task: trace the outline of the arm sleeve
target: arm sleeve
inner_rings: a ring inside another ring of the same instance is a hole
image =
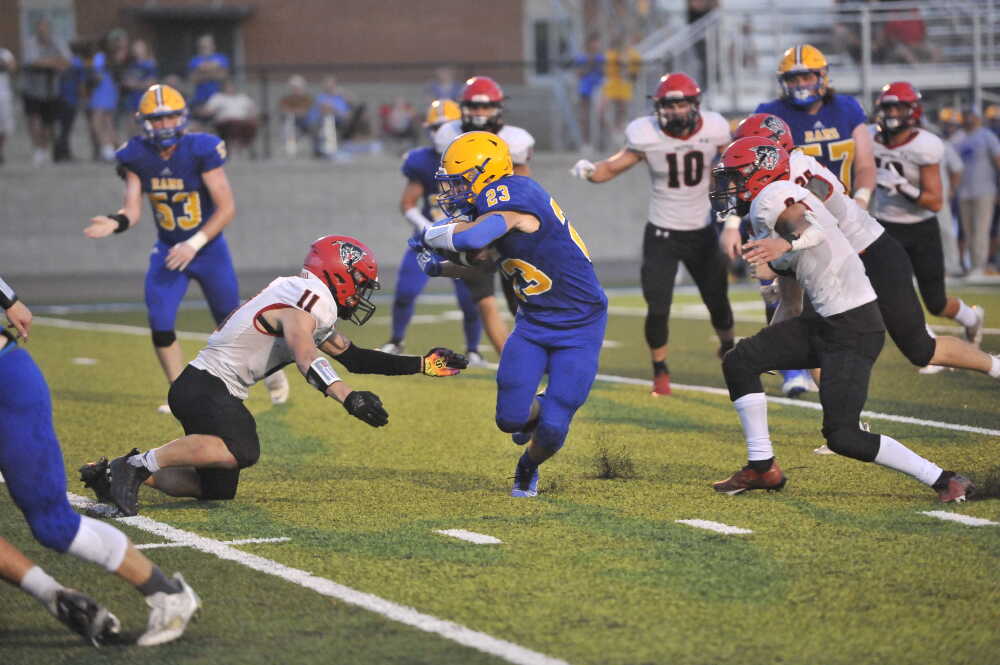
[[[372,349],[359,348],[352,343],[345,351],[333,358],[339,362],[352,373],[361,374],[404,375],[416,374],[422,372],[423,366],[422,358],[418,356],[405,356],[386,353]]]

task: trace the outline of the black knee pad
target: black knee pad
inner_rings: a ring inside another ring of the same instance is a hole
[[[823,431],[828,447],[838,454],[865,462],[873,462],[879,450],[879,436],[862,430],[855,426],[854,428],[846,427],[841,427],[831,431]]]
[[[722,368],[732,402],[747,394],[763,392],[763,388],[759,377],[745,361],[742,352],[746,348],[739,342],[735,347],[726,353],[722,360]]]
[[[660,348],[666,345],[669,337],[668,320],[667,314],[656,312],[650,307],[645,320],[645,337],[648,346],[653,349]]]
[[[201,489],[201,500],[231,500],[235,497],[238,485],[240,471],[236,469],[224,469],[202,468],[197,470],[199,476]]]
[[[176,340],[176,335],[173,330],[167,331],[154,331],[152,333],[152,342],[155,347],[162,348],[171,346]]]

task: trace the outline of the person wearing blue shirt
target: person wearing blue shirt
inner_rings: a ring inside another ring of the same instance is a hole
[[[121,87],[125,93],[124,106],[128,113],[133,114],[138,111],[139,103],[144,92],[154,83],[158,76],[158,66],[156,61],[152,56],[146,42],[141,39],[135,39],[131,46],[131,56],[125,70]]]
[[[221,89],[222,82],[229,77],[231,66],[229,59],[225,54],[217,53],[213,35],[205,34],[198,38],[197,45],[197,53],[188,63],[187,72],[191,82],[195,84],[195,88],[191,103],[192,112],[197,116],[200,108],[210,97]]]
[[[496,425],[520,445],[529,444],[517,463],[511,497],[536,497],[539,466],[563,447],[573,415],[584,404],[595,379],[607,320],[607,298],[598,280],[585,245],[554,198],[530,177],[513,175],[513,164],[505,141],[493,133],[476,131],[460,135],[444,150],[437,178],[442,192],[437,200],[451,219],[424,230],[421,240],[425,247],[470,262],[478,259],[486,247],[498,254],[501,271],[511,278],[519,304],[515,326],[501,354],[497,377]],[[446,265],[427,254],[421,260],[428,274],[441,274]],[[545,393],[535,395],[544,373],[549,374]],[[459,214],[474,221],[454,221]]]
[[[600,39],[595,35],[590,35],[587,40],[586,51],[575,56],[571,64],[577,70],[580,107],[579,121],[585,150],[591,143],[595,137],[590,136],[590,119],[593,108],[593,96],[602,84],[604,77],[606,58],[600,47]]]
[[[221,323],[239,304],[237,279],[228,246],[222,232],[235,216],[234,196],[223,168],[227,155],[225,143],[214,135],[186,132],[187,106],[183,97],[176,89],[166,85],[154,85],[142,96],[138,117],[144,130],[142,135],[134,137],[117,151],[116,155],[125,183],[124,205],[117,213],[94,216],[84,232],[90,238],[102,238],[125,231],[140,221],[142,195],[146,193],[152,205],[158,236],[151,255],[145,282],[145,297],[154,348],[168,381],[172,383],[184,368],[183,355],[174,330],[177,312],[191,278],[201,285],[215,322]],[[288,393],[287,378],[276,372],[268,385],[273,403],[285,402]]]

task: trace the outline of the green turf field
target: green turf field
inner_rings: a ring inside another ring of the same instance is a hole
[[[819,411],[777,403],[770,406],[772,437],[790,483],[783,493],[717,496],[709,486],[744,464],[745,448],[735,413],[725,395],[679,389],[669,398],[652,398],[646,386],[599,381],[574,422],[566,447],[542,469],[537,500],[513,500],[506,496],[519,450],[493,424],[495,385],[492,371],[477,368],[452,379],[354,377],[348,383],[380,394],[390,414],[389,427],[373,430],[321,397],[293,372],[291,402],[273,408],[261,388],[247,402],[259,422],[261,462],[244,472],[236,501],[197,503],[142,490],[140,516],[201,537],[181,546],[147,551],[167,571],[181,570],[205,601],[202,615],[181,641],[145,651],[133,646],[86,648],[26,595],[0,587],[0,663],[302,663],[746,663],[1000,663],[1000,526],[974,527],[921,514],[935,509],[1000,522],[1000,498],[942,508],[931,490],[893,471],[811,451],[821,442]],[[38,323],[29,345],[53,389],[56,424],[70,470],[95,457],[159,445],[182,433],[174,419],[155,413],[167,390],[145,334],[64,329]],[[874,371],[868,410],[1000,431],[1000,384],[983,376],[957,372],[920,376],[889,343]],[[37,547],[6,494],[0,500],[0,530],[61,580],[96,595],[119,615],[132,641],[145,626],[142,598],[111,575]],[[1000,436],[870,418],[872,430],[892,435],[943,466],[986,479],[1000,467]],[[278,570],[277,563],[465,627],[473,644],[504,640],[490,655],[260,570]],[[648,379],[639,296],[615,295],[601,372],[611,375]],[[675,384],[723,387],[707,320],[673,318],[670,367]],[[428,322],[413,324],[406,346],[415,353],[436,345],[462,346],[460,322],[449,315],[450,305],[418,307]],[[362,344],[374,346],[387,340],[387,301],[363,330],[347,325],[344,332]],[[1000,328],[1000,289],[956,292],[987,308],[987,326]],[[143,326],[141,313],[53,315],[47,317]],[[676,522],[689,519],[709,520],[753,531],[747,535],[724,535]],[[169,537],[119,523],[136,543],[159,544],[185,539],[175,531]],[[478,545],[434,532],[459,528],[496,537],[502,544]],[[208,333],[207,314],[185,310],[177,329]],[[761,317],[754,292],[740,292],[738,317]],[[226,546],[215,543],[254,538],[288,538],[282,542]],[[696,296],[678,297],[676,313],[696,313]],[[983,348],[1000,353],[1000,335],[989,334]],[[738,334],[752,334],[760,324],[739,322]],[[70,472],[70,492],[87,493]],[[766,377],[768,391],[777,395],[778,378]],[[184,341],[189,358],[201,343]]]

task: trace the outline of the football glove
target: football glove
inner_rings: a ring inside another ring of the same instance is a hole
[[[900,185],[908,182],[905,177],[892,168],[883,167],[876,170],[876,178],[877,186],[891,190],[895,190]]]
[[[352,391],[343,402],[344,406],[348,413],[374,427],[380,427],[386,425],[388,421],[388,414],[385,410],[379,397],[370,391]]]
[[[434,377],[451,376],[459,373],[460,370],[468,367],[468,361],[466,357],[449,349],[441,347],[435,347],[428,352],[422,359],[422,370],[425,375]]]
[[[570,174],[575,177],[584,180],[589,180],[597,168],[595,166],[592,162],[581,158],[570,170]]]

